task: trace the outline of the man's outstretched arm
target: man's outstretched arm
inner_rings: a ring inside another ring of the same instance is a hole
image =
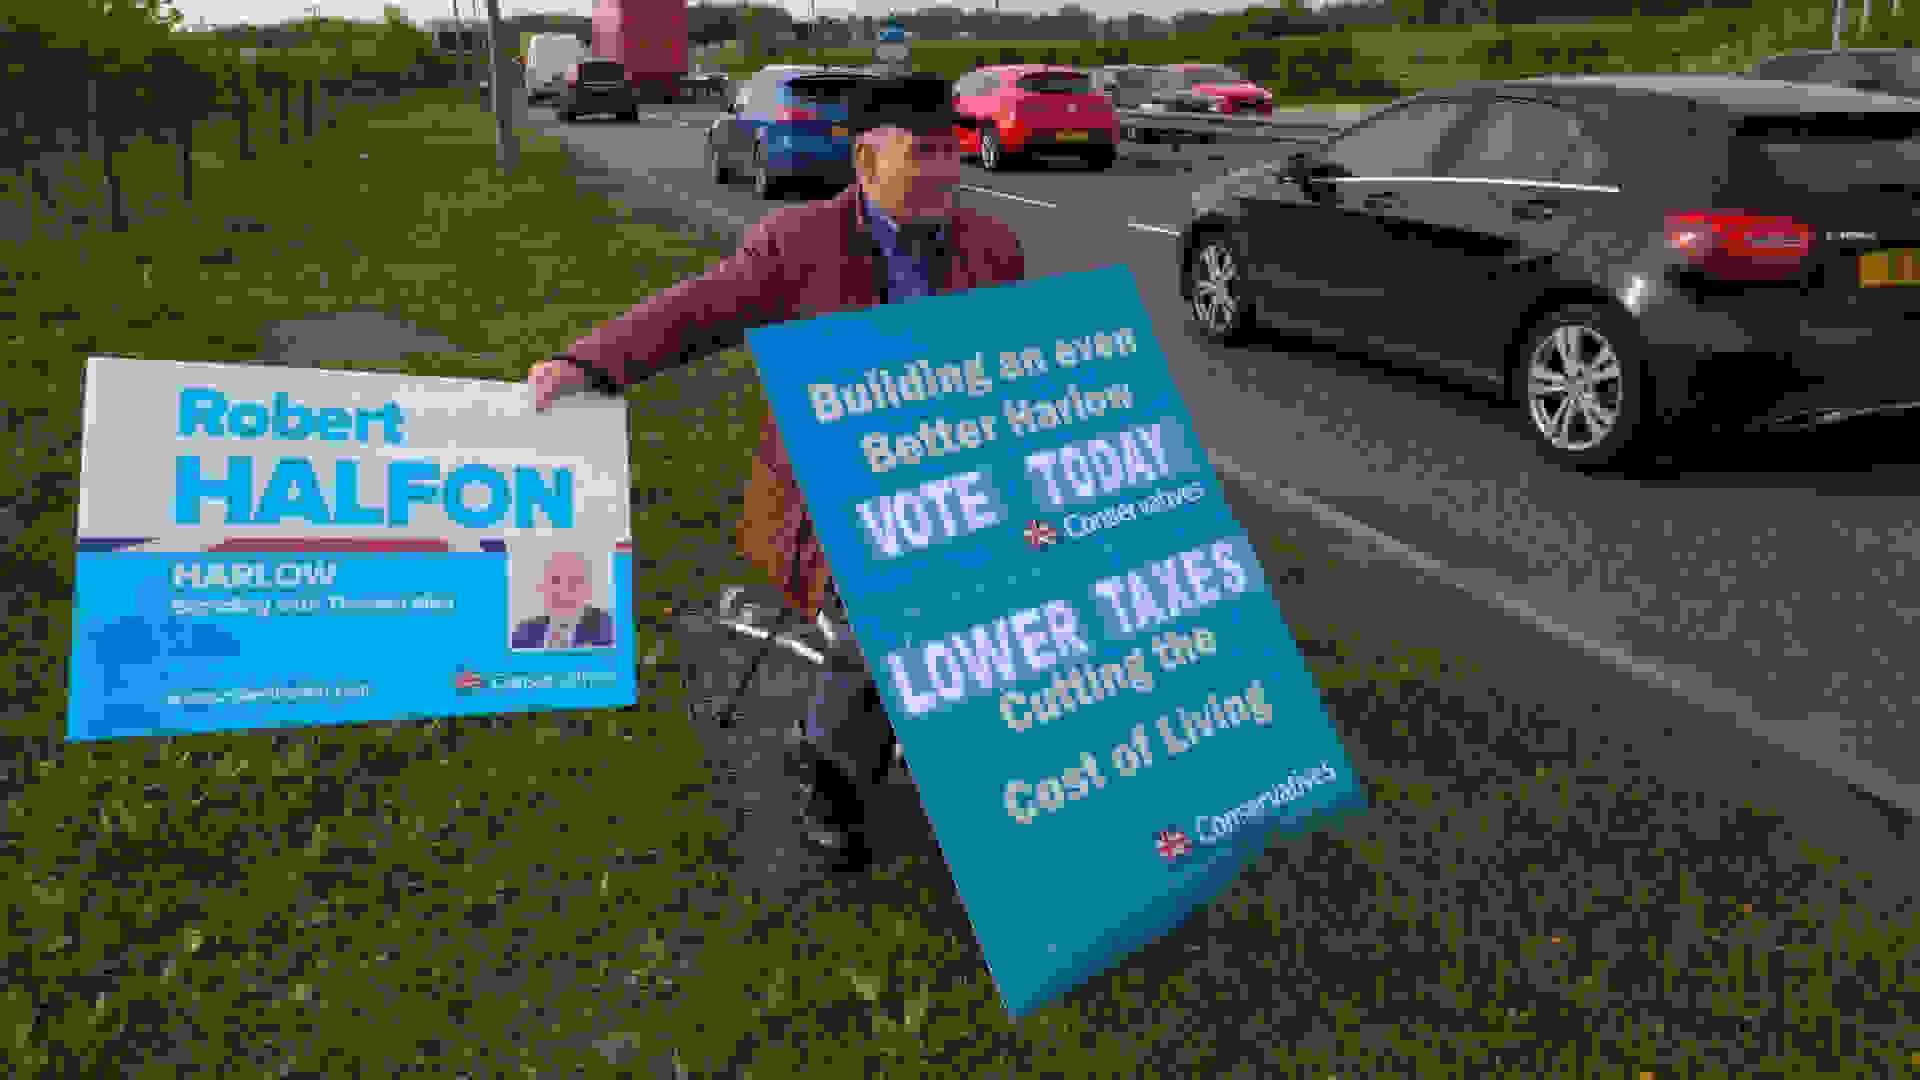
[[[535,391],[537,408],[544,409],[554,398],[589,388],[614,395],[631,383],[744,343],[746,331],[787,318],[793,271],[768,220],[757,224],[737,251],[698,278],[689,279],[655,295],[576,342],[569,351],[534,365],[527,379]]]

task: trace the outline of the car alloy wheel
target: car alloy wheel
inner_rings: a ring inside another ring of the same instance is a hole
[[[1215,232],[1204,236],[1196,243],[1188,266],[1189,309],[1197,327],[1206,338],[1223,344],[1236,343],[1244,338],[1251,323],[1250,310],[1243,293],[1240,262],[1227,235]]]
[[[1604,306],[1583,304],[1561,309],[1539,322],[1528,336],[1520,372],[1519,397],[1526,413],[1530,431],[1552,458],[1580,469],[1621,464],[1645,448],[1647,381],[1641,365],[1642,348],[1630,322]]]

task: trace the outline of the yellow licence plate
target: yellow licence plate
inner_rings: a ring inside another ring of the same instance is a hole
[[[847,137],[851,134],[849,128],[836,126],[832,128],[832,135],[835,137]]]
[[[1859,258],[1859,276],[1861,287],[1877,287],[1899,285],[1920,285],[1920,249],[1894,249],[1863,254]]]
[[[1079,141],[1088,139],[1088,133],[1084,131],[1061,131],[1056,134],[1056,138],[1061,141]]]

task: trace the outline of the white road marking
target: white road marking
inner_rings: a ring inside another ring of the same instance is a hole
[[[1480,596],[1477,589],[1463,580],[1445,563],[1305,493],[1259,476],[1223,455],[1209,451],[1210,458],[1249,485],[1266,490],[1341,531],[1379,547],[1433,577]],[[1636,657],[1617,647],[1592,638],[1541,613],[1523,601],[1495,591],[1482,597],[1530,625],[1653,683],[1678,690],[1683,684],[1655,664]]]
[[[1128,219],[1127,227],[1134,230],[1157,233],[1176,237],[1180,236],[1180,231],[1169,227],[1141,223]]]
[[[1731,716],[1739,725],[1829,770],[1864,789],[1897,804],[1912,805],[1911,787],[1886,770],[1795,735],[1792,721],[1762,717],[1750,699],[1725,687],[1713,685],[1703,676],[1686,680],[1657,663],[1588,635],[1534,608],[1524,601],[1471,580],[1443,562],[1348,515],[1310,495],[1262,477],[1220,453],[1208,451],[1209,459],[1250,487],[1266,491],[1341,532],[1371,544],[1433,578],[1488,603],[1533,628],[1654,687],[1665,690],[1698,707]]]
[[[1447,183],[1536,188],[1596,193],[1622,193],[1619,187],[1608,185],[1595,185],[1492,177],[1404,176],[1390,177],[1353,177],[1331,178],[1334,183],[1350,184]]]
[[[997,197],[1049,209],[1061,208],[1056,204],[996,190],[967,184],[959,184],[958,189]]]

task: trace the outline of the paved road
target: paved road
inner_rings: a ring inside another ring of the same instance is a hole
[[[965,200],[1017,229],[1036,277],[1122,263],[1132,267],[1188,405],[1223,468],[1276,507],[1307,513],[1356,537],[1355,551],[1413,562],[1611,666],[1663,684],[1695,704],[1701,724],[1742,724],[1893,803],[1920,812],[1920,720],[1908,720],[1917,696],[1906,660],[1920,603],[1906,590],[1920,529],[1910,496],[1920,488],[1920,451],[1901,424],[1879,423],[1804,435],[1749,436],[1702,447],[1694,463],[1658,481],[1572,475],[1541,462],[1505,409],[1485,395],[1348,354],[1277,340],[1235,351],[1202,345],[1186,335],[1171,254],[1188,193],[1208,176],[1292,148],[1242,145],[1185,149],[1141,148],[1107,175],[1086,175],[1075,165],[1001,175],[972,169]],[[566,139],[611,170],[636,201],[676,207],[733,234],[769,210],[742,188],[718,189],[703,174],[701,148],[708,110],[653,114],[639,126],[583,124],[564,129]],[[1382,318],[1458,318],[1462,313],[1425,310],[1412,298]]]

